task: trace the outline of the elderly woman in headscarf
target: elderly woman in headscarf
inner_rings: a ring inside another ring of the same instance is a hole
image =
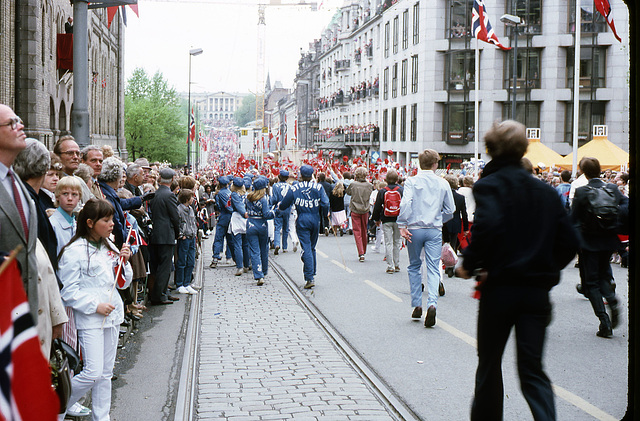
[[[46,215],[46,211],[41,204],[38,196],[38,192],[44,180],[45,175],[49,169],[51,160],[48,149],[41,143],[34,139],[26,139],[26,148],[19,153],[14,162],[13,166],[14,170],[22,180],[36,206],[36,210],[38,218],[38,241],[36,247],[36,257],[39,277],[40,281],[38,287],[38,312],[37,331],[43,353],[48,360],[49,358],[52,340],[62,336],[63,324],[67,322],[68,318],[65,312],[60,295],[57,281],[49,252],[43,245],[42,239],[47,240],[55,247],[57,243],[55,235]],[[56,249],[54,247],[52,256],[55,258]]]
[[[120,199],[117,194],[117,190],[123,177],[124,165],[120,159],[113,157],[109,157],[103,161],[102,171],[97,178],[101,189],[105,199],[111,203],[115,210],[113,219],[114,223],[113,233],[115,240],[114,242],[118,248],[121,248],[126,238],[125,221],[124,210],[136,209],[140,207],[144,201],[150,200],[156,193],[147,193],[142,196],[128,199]]]

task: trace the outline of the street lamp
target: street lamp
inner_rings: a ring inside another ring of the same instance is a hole
[[[188,107],[187,112],[188,116],[187,133],[187,173],[189,173],[191,166],[191,144],[190,139],[191,109],[190,95],[191,91],[191,57],[199,55],[203,53],[203,48],[195,48],[189,50],[189,73],[188,96]]]
[[[517,52],[518,30],[518,25],[523,23],[521,18],[517,16],[508,14],[504,14],[499,20],[507,26],[512,26],[512,38],[514,39],[513,56],[513,69],[512,73],[513,81],[513,89],[512,108],[511,119],[516,120],[516,96],[517,74]]]

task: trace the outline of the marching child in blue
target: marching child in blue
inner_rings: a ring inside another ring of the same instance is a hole
[[[275,214],[273,210],[270,206],[266,194],[266,189],[268,185],[268,178],[260,176],[253,182],[253,191],[247,194],[247,209],[248,217],[246,234],[249,245],[254,278],[259,286],[264,284],[264,279],[268,270],[268,235],[267,220],[274,218]]]

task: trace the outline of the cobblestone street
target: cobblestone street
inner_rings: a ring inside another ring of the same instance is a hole
[[[296,300],[281,281],[272,272],[267,276],[265,285],[257,287],[250,273],[239,277],[234,276],[234,268],[205,269],[204,280],[204,297],[201,322],[197,406],[198,419],[205,420],[223,418],[234,420],[316,419],[349,420],[385,420],[394,419],[360,375],[336,348],[331,340]]]

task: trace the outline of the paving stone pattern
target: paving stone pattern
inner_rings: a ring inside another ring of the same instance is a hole
[[[354,369],[334,346],[332,341],[297,302],[283,283],[273,274],[267,275],[265,285],[257,287],[250,273],[238,277],[234,276],[235,268],[206,269],[201,325],[197,401],[196,408],[198,420],[224,419],[231,420],[278,420],[285,419],[308,420],[390,420],[394,419]]]

